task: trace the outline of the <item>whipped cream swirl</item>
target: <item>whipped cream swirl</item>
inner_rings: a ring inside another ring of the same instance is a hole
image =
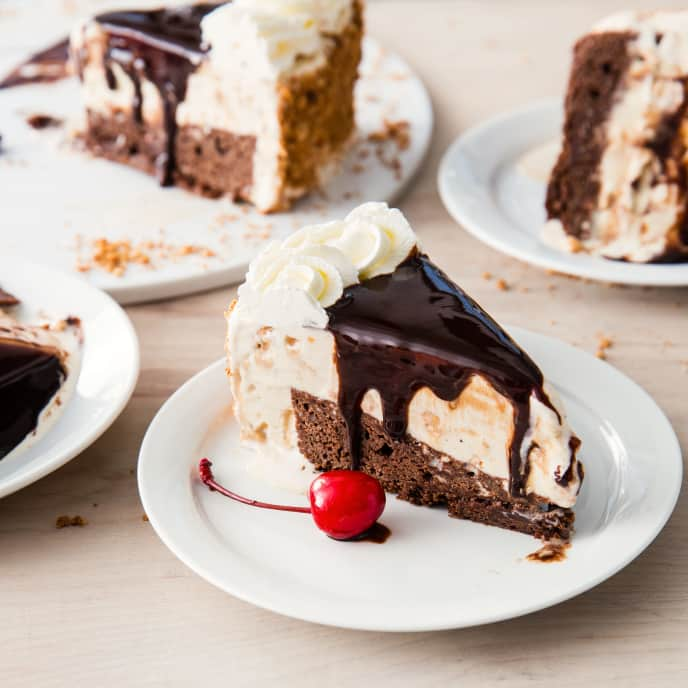
[[[375,276],[392,272],[410,253],[417,244],[417,237],[401,212],[390,208],[384,203],[366,203],[352,211],[344,220],[304,227],[282,242],[272,242],[251,263],[245,282],[239,289],[239,307],[257,311],[267,325],[299,324],[325,328],[327,316],[324,309],[334,304],[341,296],[346,287]]]
[[[254,71],[258,77],[265,78],[276,77],[289,72],[296,67],[297,63],[322,57],[325,50],[325,34],[340,32],[350,19],[352,11],[352,0],[234,0],[209,13],[202,21],[203,41],[211,46],[211,59],[217,59],[219,64],[227,64]]]

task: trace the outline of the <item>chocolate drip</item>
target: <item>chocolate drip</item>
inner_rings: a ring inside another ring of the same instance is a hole
[[[21,442],[30,433],[36,429],[41,412],[60,388],[67,375],[57,355],[51,350],[41,347],[14,341],[0,341],[0,460],[4,457]]]
[[[337,303],[327,309],[329,318],[328,328],[335,337],[340,382],[339,405],[347,426],[353,469],[359,466],[361,419],[361,401],[368,390],[377,389],[382,401],[384,429],[392,438],[401,439],[407,430],[409,404],[415,392],[422,387],[428,387],[440,398],[446,401],[456,400],[475,374],[483,375],[513,405],[514,429],[510,450],[510,493],[515,496],[523,496],[529,470],[528,451],[523,451],[523,443],[530,421],[530,397],[533,392],[540,401],[556,412],[543,389],[543,375],[532,360],[489,315],[424,255],[414,253],[391,274],[379,276],[346,289]]]
[[[126,11],[101,14],[96,18],[107,35],[105,66],[108,87],[114,90],[118,84],[112,67],[117,64],[134,84],[133,115],[137,123],[143,123],[142,80],[147,79],[157,88],[163,105],[163,122],[165,134],[165,150],[156,161],[157,176],[162,186],[167,186],[173,183],[175,144],[177,130],[176,113],[178,104],[184,100],[189,76],[198,67],[206,51],[202,43],[201,19],[222,3],[206,3],[179,8],[148,11]]]
[[[43,50],[34,54],[8,74],[4,79],[0,80],[0,89],[36,83],[52,82],[64,78],[69,75],[68,65],[69,41],[65,38]]]

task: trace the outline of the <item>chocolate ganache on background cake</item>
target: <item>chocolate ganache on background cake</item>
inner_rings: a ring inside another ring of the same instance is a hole
[[[306,462],[321,470],[356,468],[377,477],[386,489],[415,504],[448,506],[449,514],[542,537],[569,539],[574,519],[573,510],[584,472],[576,457],[580,442],[570,429],[560,402],[534,362],[477,303],[452,282],[419,248],[416,236],[400,211],[381,203],[367,203],[352,211],[345,220],[303,228],[281,243],[271,243],[251,264],[245,281],[228,312],[227,353],[235,409],[243,439],[271,451],[286,450],[283,461]]]

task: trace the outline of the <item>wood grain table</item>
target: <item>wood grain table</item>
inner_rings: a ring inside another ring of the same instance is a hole
[[[222,593],[191,572],[168,551],[143,517],[135,476],[138,447],[148,424],[164,400],[189,377],[223,354],[223,309],[235,292],[229,288],[182,299],[128,308],[142,346],[142,372],[133,400],[117,422],[97,443],[61,470],[0,502],[0,685],[4,687],[267,686],[484,686],[503,683],[509,686],[678,686],[688,679],[688,507],[682,498],[669,524],[651,547],[625,570],[590,592],[559,606],[509,622],[460,631],[420,634],[383,634],[346,631],[290,620],[253,607]],[[647,389],[674,423],[684,449],[688,446],[688,290],[614,287],[554,276],[501,255],[475,241],[451,221],[438,198],[435,179],[440,156],[456,135],[484,118],[541,97],[562,93],[573,39],[599,17],[623,6],[619,1],[456,1],[381,1],[369,3],[369,32],[409,60],[423,77],[435,103],[437,126],[431,153],[417,181],[400,202],[431,255],[440,256],[444,268],[499,319],[558,337],[593,352],[601,335],[613,339],[608,360]],[[87,527],[55,530],[55,517],[61,514],[80,514],[90,521]],[[504,291],[496,287],[497,277],[508,283]]]

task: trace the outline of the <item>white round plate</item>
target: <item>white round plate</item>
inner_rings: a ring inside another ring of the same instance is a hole
[[[153,266],[133,265],[120,277],[96,268],[81,275],[123,304],[171,297],[213,288],[243,280],[248,264],[268,239],[281,239],[300,226],[340,218],[365,200],[393,201],[407,185],[419,167],[428,148],[433,127],[432,105],[424,85],[400,57],[386,52],[374,41],[366,38],[360,80],[356,89],[357,139],[337,174],[322,190],[298,202],[290,212],[263,216],[250,205],[203,198],[177,188],[160,188],[154,179],[132,169],[78,152],[69,142],[67,129],[34,131],[26,123],[27,114],[44,113],[72,120],[81,105],[76,78],[52,84],[20,87],[0,91],[0,126],[4,148],[0,160],[0,203],[5,224],[13,230],[3,235],[3,249],[76,274],[77,263],[87,264],[94,239],[104,237],[110,240],[128,239],[135,243],[164,241],[168,257],[161,257],[159,249],[148,250]],[[410,146],[401,152],[393,142],[384,144],[385,165],[377,154],[377,144],[368,140],[370,135],[383,130],[386,121],[409,123]],[[190,255],[171,257],[187,245],[211,249]],[[10,60],[0,53],[0,74],[20,57]],[[397,157],[400,165],[396,172],[389,164]]]
[[[515,336],[541,366],[564,400],[572,426],[582,438],[586,478],[576,509],[576,532],[565,561],[547,564],[525,560],[526,555],[538,549],[538,541],[528,536],[447,517],[445,510],[414,506],[390,497],[381,520],[393,533],[384,545],[365,542],[335,542],[317,530],[307,515],[262,510],[235,503],[207,490],[196,477],[197,460],[206,455],[212,459],[218,481],[247,496],[285,504],[307,504],[305,497],[273,486],[246,469],[256,457],[239,446],[237,425],[229,410],[230,394],[222,360],[195,376],[166,402],[149,428],[141,448],[138,471],[139,490],[148,518],[165,544],[189,567],[218,587],[250,603],[299,619],[348,628],[390,631],[414,631],[464,627],[511,618],[553,605],[588,590],[624,567],[649,545],[669,518],[681,487],[682,465],[679,443],[666,417],[646,393],[614,368],[560,341],[512,327]]]
[[[79,317],[82,322],[84,340],[76,385],[58,419],[38,441],[19,454],[0,460],[0,497],[10,494],[34,482],[65,464],[93,443],[117,418],[129,400],[137,381],[139,369],[139,353],[137,337],[127,315],[109,296],[79,279],[45,267],[3,255],[0,259],[0,286],[17,296],[23,303],[10,312],[21,322],[34,323],[43,315],[57,319],[70,315]]]
[[[544,205],[547,179],[556,158],[563,117],[561,101],[547,100],[494,118],[465,132],[450,146],[441,163],[438,176],[439,192],[446,207],[455,220],[477,238],[497,250],[540,267],[585,278],[616,283],[659,286],[688,286],[688,264],[635,264],[609,260],[583,254],[571,254],[559,251],[544,244],[540,236],[546,217]]]

